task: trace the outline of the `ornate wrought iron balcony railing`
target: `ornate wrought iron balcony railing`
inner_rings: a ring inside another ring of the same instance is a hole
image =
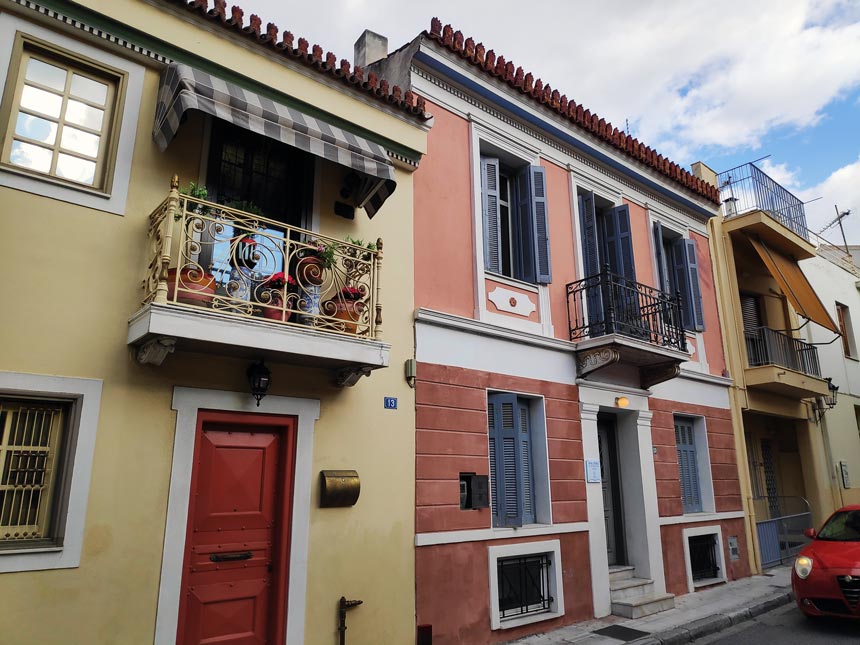
[[[663,347],[686,351],[686,336],[682,323],[680,305],[680,295],[670,296],[655,288],[626,279],[609,271],[608,266],[603,272],[569,284],[567,290],[570,339],[574,341],[616,333]]]
[[[752,163],[748,163],[718,174],[717,179],[725,217],[730,218],[757,210],[765,212],[773,219],[805,239],[809,240],[803,202]]]
[[[364,246],[291,226],[247,212],[181,194],[175,177],[169,195],[151,214],[149,223],[150,259],[144,286],[144,303],[168,304],[211,311],[232,316],[365,338],[380,339],[382,327],[382,310],[379,279],[382,257],[382,240]]]
[[[748,363],[749,367],[758,367],[768,365],[776,365],[819,378],[821,374],[817,350],[815,346],[768,327],[760,327],[755,329],[745,330],[745,339]]]

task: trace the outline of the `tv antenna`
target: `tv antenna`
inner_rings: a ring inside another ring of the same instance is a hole
[[[823,228],[819,231],[819,235],[837,224],[838,223],[846,253],[848,253],[848,247],[843,225],[842,220],[851,214],[851,210],[847,209],[840,212],[837,205],[834,205],[836,213],[836,217],[832,220]]]

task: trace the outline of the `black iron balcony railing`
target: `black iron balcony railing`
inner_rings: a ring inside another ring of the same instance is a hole
[[[745,336],[748,364],[751,368],[768,365],[776,365],[819,378],[821,377],[820,366],[816,347],[786,334],[766,327],[745,330]]]
[[[629,280],[611,272],[606,268],[603,272],[569,284],[567,290],[570,339],[574,341],[610,334],[618,334],[638,339],[663,347],[686,351],[686,337],[681,318],[680,296],[670,296],[655,288]]]
[[[730,218],[757,210],[765,212],[772,218],[805,239],[809,239],[803,202],[753,164],[748,163],[718,174],[717,179],[725,217]]]

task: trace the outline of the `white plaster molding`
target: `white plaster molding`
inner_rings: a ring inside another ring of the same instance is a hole
[[[721,525],[714,525],[712,526],[696,527],[686,528],[682,530],[686,573],[687,577],[688,593],[694,593],[696,585],[693,580],[690,557],[689,538],[692,537],[712,534],[716,536],[716,543],[715,547],[719,570],[719,574],[716,578],[708,579],[708,584],[712,584],[727,581],[726,570],[723,548]]]
[[[681,375],[669,381],[655,385],[651,389],[651,393],[654,398],[695,405],[724,409],[730,409],[729,394],[729,386],[732,380],[719,377],[707,376],[693,372],[682,370]]]
[[[564,534],[589,531],[589,522],[575,522],[573,523],[547,524],[536,524],[513,528],[495,528],[418,533],[415,538],[415,546],[419,547],[470,542],[479,542]]]
[[[103,382],[99,380],[12,372],[0,372],[0,393],[15,396],[40,396],[72,400],[75,404],[68,428],[72,429],[69,445],[74,454],[67,463],[71,471],[65,509],[58,521],[62,529],[63,542],[61,547],[51,547],[31,550],[24,548],[0,552],[0,573],[70,568],[79,567],[83,541],[95,443],[99,416]],[[61,504],[65,500],[55,500]]]
[[[659,521],[661,526],[683,524],[689,524],[712,521],[719,521],[735,519],[741,519],[745,517],[744,511],[741,510],[737,511],[733,511],[706,513],[692,513],[679,516],[661,517]]]
[[[191,480],[198,414],[201,409],[296,416],[298,420],[290,545],[286,643],[304,643],[304,637],[311,488],[314,425],[320,414],[319,400],[268,395],[257,408],[248,393],[175,387],[172,408],[177,414],[175,436],[155,630],[154,645],[173,645],[176,641]]]
[[[586,495],[589,543],[589,555],[592,585],[593,609],[595,617],[608,616],[611,612],[611,604],[606,530],[604,518],[604,504],[601,484],[586,483]],[[597,418],[599,406],[580,401],[580,416],[583,460],[600,460],[598,439]]]
[[[530,542],[488,547],[489,586],[491,606],[491,630],[507,629],[564,616],[563,567],[559,540],[548,540],[539,542]],[[549,583],[547,593],[552,599],[548,612],[501,621],[498,594],[498,560],[510,557],[537,555],[546,554],[550,555]]]
[[[487,298],[501,311],[510,313],[525,317],[529,317],[537,309],[537,305],[532,301],[529,295],[498,286],[487,294]]]

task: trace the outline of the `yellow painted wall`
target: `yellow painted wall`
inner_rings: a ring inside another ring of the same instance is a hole
[[[857,412],[860,407],[860,397],[839,392],[836,407],[826,413],[824,419],[824,426],[830,449],[829,470],[833,491],[833,503],[835,507],[850,504],[860,504],[860,432],[858,428]],[[839,461],[847,461],[851,488],[844,488],[838,466]]]
[[[0,370],[102,379],[104,383],[80,568],[0,575],[0,641],[12,643],[147,643],[153,638],[175,424],[171,403],[173,386],[248,391],[244,373],[248,361],[210,355],[182,353],[170,355],[161,367],[138,365],[126,344],[127,320],[139,307],[146,264],[148,214],[167,194],[171,174],[179,172],[183,184],[197,178],[202,120],[192,115],[163,155],[151,140],[158,72],[146,73],[126,214],[117,216],[1,187],[0,263],[5,278],[3,314],[0,318]],[[341,595],[365,601],[348,615],[350,644],[405,643],[414,639],[413,503],[414,499],[414,395],[403,379],[403,362],[413,356],[412,309],[412,177],[398,169],[396,191],[372,222],[359,210],[353,223],[332,215],[331,185],[322,189],[321,230],[324,234],[385,240],[383,270],[384,340],[392,344],[390,368],[377,371],[351,389],[332,386],[332,372],[269,362],[274,376],[271,394],[320,399],[322,412],[315,429],[313,471],[351,467],[359,471],[363,486],[357,506],[345,509],[319,509],[315,479],[311,506],[305,642],[315,644],[336,643],[336,604]],[[147,31],[156,32],[242,71],[258,74],[334,111],[381,131],[411,148],[423,149],[425,133],[416,127],[233,46],[220,37],[200,31],[139,1],[85,2]],[[383,396],[399,397],[397,411],[383,410]],[[328,168],[324,179],[339,174]]]

